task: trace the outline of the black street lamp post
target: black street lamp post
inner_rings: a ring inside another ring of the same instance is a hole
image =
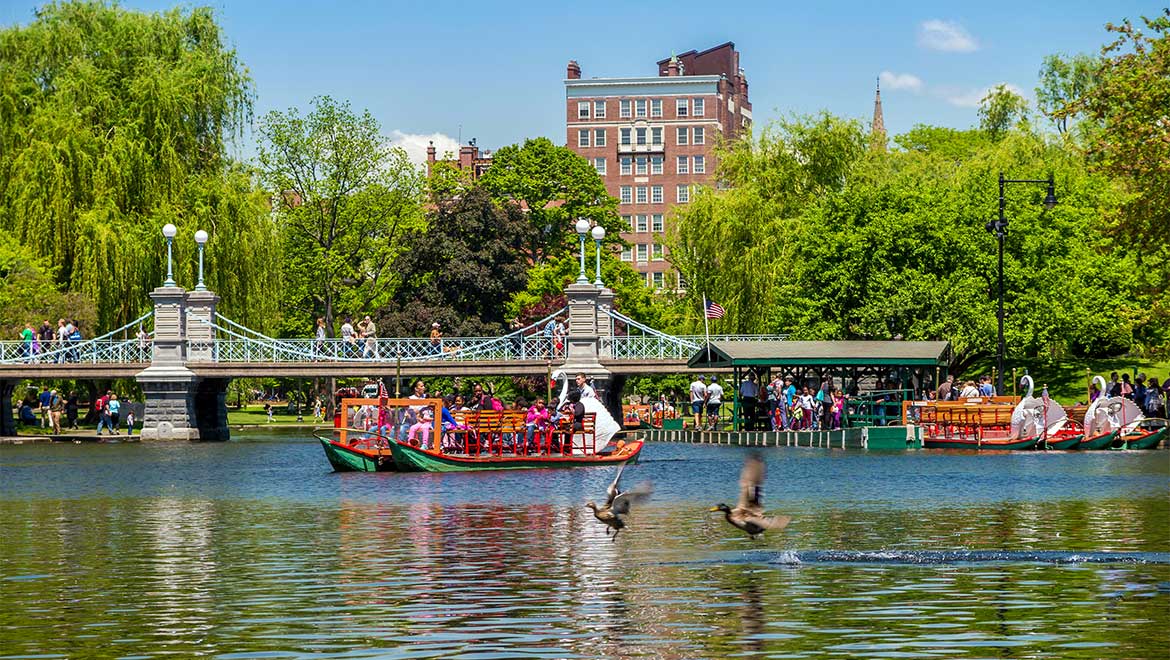
[[[1026,179],[1016,180],[1006,179],[1001,171],[999,175],[999,191],[998,220],[989,221],[986,225],[987,231],[995,233],[998,243],[998,332],[997,355],[997,374],[996,393],[1002,395],[1004,391],[1004,372],[1005,350],[1004,327],[1004,279],[1003,274],[1004,252],[1004,241],[1007,231],[1008,221],[1005,216],[1005,184],[1018,183],[1034,183],[1047,184],[1047,194],[1043,203],[1046,209],[1052,209],[1057,203],[1054,186],[1054,177],[1051,173],[1047,179]]]

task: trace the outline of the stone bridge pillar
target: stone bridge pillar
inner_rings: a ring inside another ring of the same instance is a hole
[[[596,308],[597,314],[597,330],[599,338],[598,357],[612,358],[612,345],[609,341],[613,336],[613,318],[608,315],[607,311],[612,311],[615,294],[609,288],[602,288],[598,294],[598,300]]]
[[[211,362],[215,359],[213,353],[215,330],[210,324],[215,322],[216,306],[220,299],[217,295],[210,291],[204,290],[195,290],[188,293],[186,297],[187,315],[186,322],[187,360],[191,362]]]
[[[150,295],[154,303],[155,336],[152,345],[152,363],[148,368],[137,374],[136,378],[143,390],[145,403],[141,436],[142,441],[161,440],[197,440],[200,436],[195,422],[194,393],[197,377],[186,365],[186,292],[178,286],[164,286],[156,288]]]
[[[569,311],[569,321],[565,364],[561,367],[571,379],[579,372],[593,379],[598,398],[603,401],[615,420],[621,421],[620,387],[615,388],[611,372],[600,363],[599,338],[607,329],[598,328],[602,317],[608,321],[609,317],[599,308],[604,302],[602,290],[592,284],[574,283],[566,288]],[[610,293],[608,304],[612,304],[612,293]]]
[[[0,437],[17,435],[15,420],[12,413],[12,398],[18,381],[6,379],[0,381]]]

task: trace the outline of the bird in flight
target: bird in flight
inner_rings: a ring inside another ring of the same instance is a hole
[[[763,459],[756,453],[746,459],[740,475],[740,492],[737,504],[733,509],[723,502],[711,508],[710,512],[721,511],[729,524],[745,532],[753,539],[768,529],[780,530],[787,526],[792,519],[788,516],[767,517],[762,503],[762,487],[765,475],[765,465]]]
[[[607,488],[607,498],[605,504],[599,507],[596,503],[591,501],[586,504],[587,508],[592,509],[594,517],[607,526],[606,535],[609,536],[611,528],[613,532],[612,540],[616,540],[617,533],[626,526],[621,516],[628,514],[633,504],[642,502],[649,498],[653,490],[651,482],[643,482],[631,489],[624,492],[620,490],[620,479],[626,463],[622,463],[619,467],[613,481]]]

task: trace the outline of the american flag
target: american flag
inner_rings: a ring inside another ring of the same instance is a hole
[[[706,319],[717,319],[721,318],[725,315],[725,311],[723,307],[712,301],[708,301],[706,305]]]

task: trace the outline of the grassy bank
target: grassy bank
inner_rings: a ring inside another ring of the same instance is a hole
[[[1094,360],[1071,360],[1055,362],[1037,360],[1029,362],[1015,363],[1017,379],[1026,373],[1032,377],[1036,385],[1038,396],[1040,387],[1047,384],[1050,396],[1062,404],[1069,405],[1087,400],[1088,379],[1086,369],[1091,376],[1100,375],[1108,380],[1110,372],[1129,373],[1132,377],[1139,373],[1145,373],[1147,377],[1155,377],[1161,382],[1170,375],[1170,361],[1127,358]],[[982,374],[990,374],[994,367],[994,359],[972,365],[963,378],[977,378]],[[1004,385],[1011,394],[1011,364],[1010,361]]]
[[[321,423],[315,421],[310,410],[302,411],[302,416],[299,422],[296,414],[288,413],[287,404],[273,405],[273,421],[269,422],[262,404],[250,404],[240,408],[228,406],[228,426],[279,426],[312,426]]]

